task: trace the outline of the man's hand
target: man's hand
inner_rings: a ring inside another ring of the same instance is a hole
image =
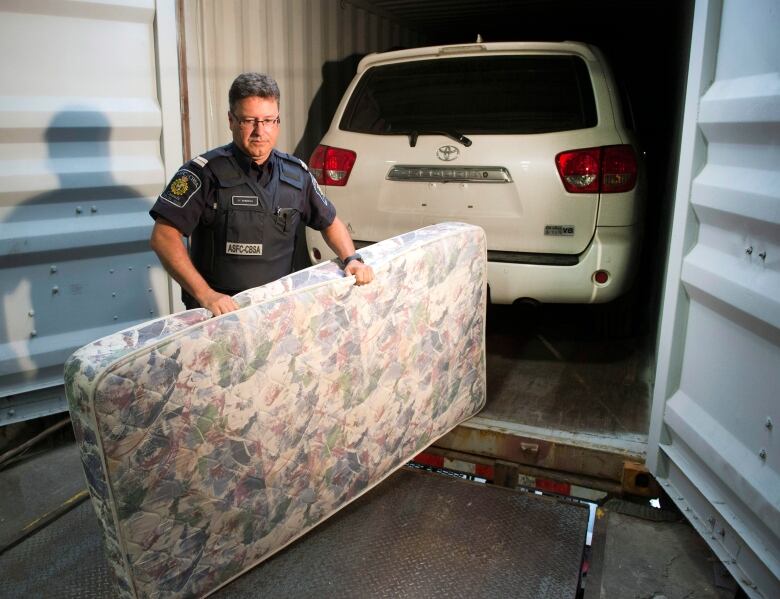
[[[349,232],[347,228],[339,218],[335,217],[332,223],[328,227],[321,231],[323,238],[334,253],[340,258],[349,257],[355,254],[355,248]],[[369,266],[364,264],[358,260],[352,260],[344,267],[344,271],[347,276],[355,275],[355,285],[364,285],[370,283],[374,278],[374,274],[373,269]]]
[[[212,312],[213,317],[237,310],[239,307],[230,296],[217,292],[212,289],[209,289],[202,298],[196,298],[202,307]]]
[[[239,309],[231,297],[214,291],[196,269],[192,263],[182,240],[182,235],[174,225],[162,217],[158,217],[155,222],[151,238],[151,247],[156,253],[167,272],[203,307],[212,312],[213,316],[217,316]]]
[[[364,285],[370,283],[374,278],[374,274],[373,270],[370,266],[363,263],[358,260],[351,260],[344,269],[347,276],[354,275],[355,277],[355,285]]]

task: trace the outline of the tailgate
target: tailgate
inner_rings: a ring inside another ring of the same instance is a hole
[[[585,250],[594,234],[599,204],[599,194],[570,194],[565,191],[555,166],[555,156],[562,150],[580,146],[571,132],[521,136],[469,136],[473,143],[466,147],[443,136],[421,136],[412,149],[407,136],[383,136],[340,132],[329,140],[334,145],[345,148],[361,148],[346,187],[324,187],[325,192],[338,207],[340,217],[351,226],[353,238],[365,241],[377,241],[431,224],[447,221],[461,221],[480,226],[487,232],[488,249],[515,252],[577,254]],[[581,144],[593,144],[592,131],[587,139],[582,134]],[[452,160],[442,161],[438,155],[456,156]]]

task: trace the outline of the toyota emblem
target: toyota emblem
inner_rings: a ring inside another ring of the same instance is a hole
[[[437,156],[440,160],[445,161],[451,161],[455,159],[459,156],[459,150],[457,147],[450,145],[442,146],[437,150]]]

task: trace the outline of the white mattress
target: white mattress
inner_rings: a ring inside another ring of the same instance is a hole
[[[390,475],[428,445],[483,407],[485,396],[486,245],[482,229],[461,223],[446,223],[421,229],[360,250],[377,274],[371,285],[358,287],[333,263],[322,264],[235,296],[242,309],[213,319],[202,308],[155,320],[101,339],[77,351],[66,364],[66,388],[91,496],[104,533],[107,551],[121,597],[191,597],[207,595],[279,550]]]

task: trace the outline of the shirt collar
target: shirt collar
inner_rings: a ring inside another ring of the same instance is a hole
[[[248,175],[251,167],[254,163],[259,168],[261,172],[266,169],[271,169],[276,157],[276,149],[273,148],[266,162],[261,165],[257,165],[251,158],[236,146],[234,142],[231,142],[230,147],[232,153],[243,172]]]

